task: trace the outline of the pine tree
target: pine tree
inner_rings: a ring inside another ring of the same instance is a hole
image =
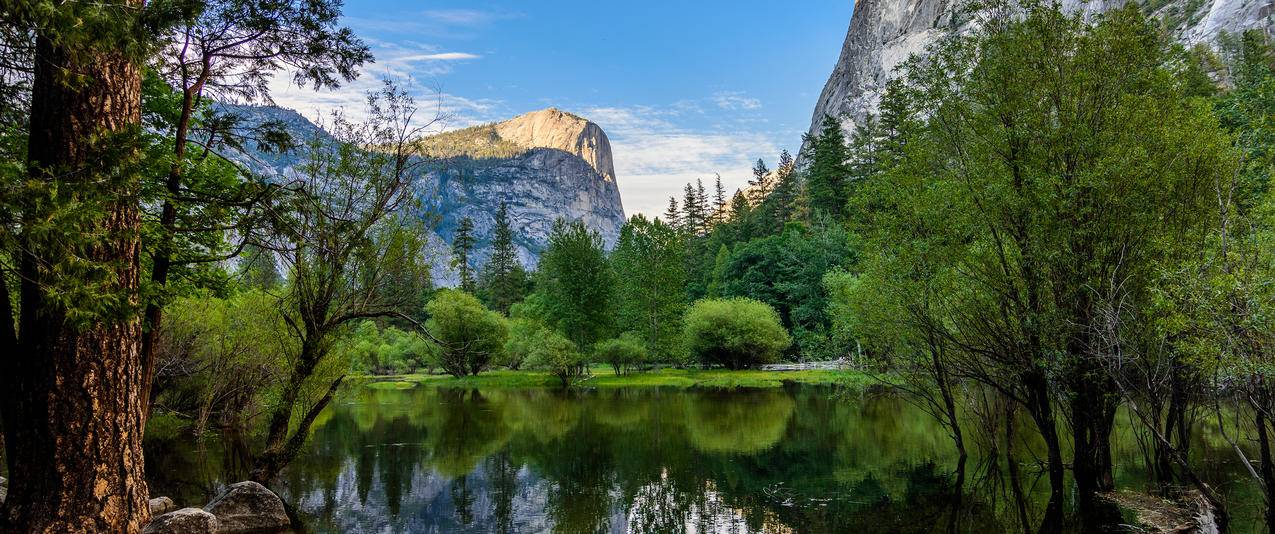
[[[709,199],[705,188],[701,179],[697,179],[696,186],[697,206],[699,210],[700,232],[707,233],[711,226],[711,222],[709,214]]]
[[[845,138],[838,121],[829,116],[825,116],[820,133],[812,138],[807,137],[810,163],[806,184],[811,212],[821,211],[838,218],[843,214],[846,201],[846,182],[851,172],[847,162],[849,158]]]
[[[476,241],[473,232],[473,220],[466,216],[459,223],[452,245],[452,268],[457,271],[459,278],[459,287],[464,291],[471,293],[475,291],[476,285],[469,258]]]
[[[714,218],[716,223],[724,222],[727,218],[727,199],[724,188],[722,183],[720,174],[717,174],[715,181],[715,216]]]
[[[750,190],[749,200],[755,205],[759,205],[766,197],[771,189],[771,172],[766,165],[763,159],[759,158],[752,168],[753,178],[749,180]]]
[[[737,190],[732,198],[730,206],[730,220],[742,223],[746,220],[751,210],[751,206],[743,191]]]
[[[491,308],[507,315],[511,306],[521,300],[526,287],[526,273],[519,261],[513,241],[513,233],[509,220],[507,205],[502,201],[496,215],[492,246],[492,254],[482,271],[482,292],[487,305]]]
[[[699,206],[699,200],[694,186],[689,183],[684,186],[684,196],[682,206],[681,228],[684,233],[691,234],[699,233],[698,232],[702,224],[701,209]]]
[[[676,198],[670,195],[668,207],[664,215],[665,222],[671,227],[675,229],[681,229],[681,216]]]

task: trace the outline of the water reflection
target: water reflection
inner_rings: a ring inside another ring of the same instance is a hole
[[[316,424],[309,452],[286,471],[276,488],[315,532],[819,532],[985,532],[1022,530],[998,461],[970,461],[969,472],[960,471],[947,434],[925,414],[898,398],[883,394],[851,399],[833,397],[832,390],[799,386],[781,390],[681,391],[646,389],[561,392],[548,390],[455,390],[418,387],[410,390],[355,389]],[[198,447],[188,442],[148,443],[152,492],[176,496],[182,504],[199,502],[225,480],[243,478],[242,449],[228,438]],[[1048,494],[1029,441],[1021,444],[1023,484],[1033,507]],[[1117,473],[1123,485],[1137,484],[1143,468],[1128,459]],[[1117,455],[1133,459],[1139,452],[1117,439]],[[1226,478],[1233,466],[1219,465],[1210,476]]]

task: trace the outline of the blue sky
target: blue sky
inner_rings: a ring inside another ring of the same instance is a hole
[[[550,106],[577,113],[601,125],[612,141],[618,180],[627,213],[659,214],[687,180],[703,178],[709,188],[715,173],[720,173],[729,191],[746,183],[751,162],[761,157],[773,164],[780,149],[796,151],[817,97],[839,53],[853,6],[848,0],[803,0],[799,3],[757,1],[649,0],[642,2],[547,0],[516,2],[430,2],[346,0],[346,23],[372,47],[378,63],[367,66],[360,80],[337,91],[320,93],[275,84],[275,100],[310,116],[332,107],[361,108],[362,93],[381,77],[409,78],[423,109],[441,103],[451,128],[504,119]]]

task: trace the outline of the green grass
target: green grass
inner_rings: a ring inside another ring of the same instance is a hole
[[[727,389],[742,388],[777,388],[789,383],[832,385],[863,387],[873,384],[875,380],[866,374],[854,371],[815,370],[791,371],[668,369],[639,372],[616,376],[608,366],[592,366],[592,376],[577,383],[574,387],[593,388],[633,387],[698,388]],[[546,373],[534,371],[493,370],[474,376],[457,378],[446,375],[413,374],[390,377],[368,377],[372,387],[397,388],[403,383],[416,383],[431,387],[466,388],[553,388],[561,386],[558,379]]]

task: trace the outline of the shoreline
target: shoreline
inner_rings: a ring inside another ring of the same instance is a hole
[[[780,388],[787,384],[845,386],[860,389],[882,382],[869,374],[851,370],[763,370],[685,369],[667,368],[616,375],[609,366],[591,365],[591,375],[575,384],[571,388],[660,387],[682,389],[696,388],[711,389],[760,388]],[[457,377],[419,373],[400,375],[358,375],[349,377],[364,387],[388,389],[406,389],[418,386],[448,388],[534,388],[561,389],[558,379],[546,372],[519,370],[494,370],[471,376]]]

